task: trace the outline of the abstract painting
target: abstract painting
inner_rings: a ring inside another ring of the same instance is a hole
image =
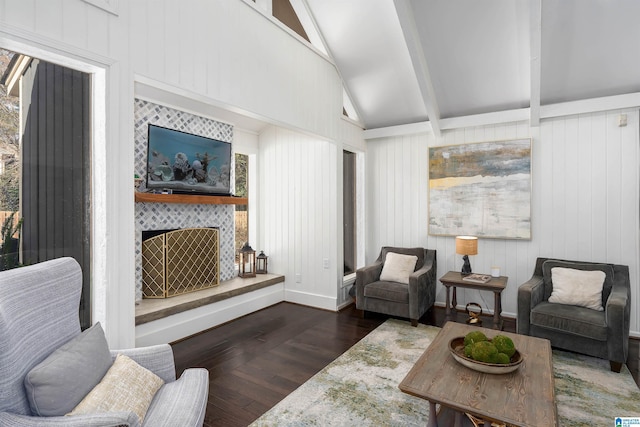
[[[470,235],[488,238],[531,239],[531,138],[504,141],[477,143],[429,148],[429,235]]]

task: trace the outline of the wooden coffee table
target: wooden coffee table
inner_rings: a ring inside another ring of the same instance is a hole
[[[428,427],[459,426],[473,426],[465,412],[486,421],[484,426],[490,426],[492,422],[514,426],[544,427],[557,426],[557,412],[555,400],[551,346],[549,340],[482,328],[451,322],[447,322],[441,331],[398,386],[404,392],[429,401],[430,411]],[[467,368],[455,360],[449,350],[449,343],[451,339],[464,336],[472,330],[482,330],[490,339],[498,334],[509,336],[524,359],[518,370],[505,374],[486,374]],[[440,404],[440,412],[436,411],[436,404]]]

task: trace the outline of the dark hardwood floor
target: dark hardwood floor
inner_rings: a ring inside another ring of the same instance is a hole
[[[210,392],[204,426],[246,426],[252,422],[386,320],[388,316],[368,313],[365,319],[353,304],[338,313],[287,303],[280,303],[173,344],[177,375],[189,367],[204,367],[210,371]],[[629,368],[638,384],[638,363],[640,340],[634,339],[630,341]],[[445,309],[437,307],[423,316],[421,323],[443,326]],[[515,332],[515,320],[506,318],[504,324],[504,331]],[[491,318],[483,317],[484,326],[491,325]],[[466,317],[459,313],[456,320],[463,322]]]
[[[280,303],[171,345],[173,346],[178,375],[187,367],[206,367],[210,373],[210,391],[205,422],[205,426],[245,426],[256,419],[324,367],[386,320],[376,317],[361,319],[354,309],[348,308],[338,313],[316,309],[289,303]]]

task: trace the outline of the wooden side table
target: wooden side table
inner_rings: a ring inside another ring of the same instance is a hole
[[[459,272],[450,271],[438,280],[446,287],[445,320],[451,320],[451,306],[455,311],[457,304],[456,288],[459,287],[476,290],[492,291],[494,294],[494,304],[493,327],[495,329],[501,330],[503,326],[501,315],[501,292],[506,288],[508,277],[504,276],[497,277],[493,277],[486,283],[476,283],[463,280],[463,275]],[[450,288],[453,287],[452,299],[450,305]]]

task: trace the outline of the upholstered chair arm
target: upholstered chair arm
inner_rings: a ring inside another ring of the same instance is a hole
[[[382,261],[376,262],[368,266],[361,268],[356,271],[356,303],[358,304],[359,301],[364,301],[364,287],[368,284],[379,280],[380,275],[382,271],[383,266],[383,262]]]
[[[207,370],[202,368],[189,368],[182,373],[179,379],[162,387],[155,396],[144,419],[144,426],[159,426],[203,427],[209,389],[209,375]]]
[[[137,363],[156,374],[166,383],[172,382],[176,380],[176,376],[173,351],[169,344],[163,344],[152,346],[119,350],[111,350],[111,354],[114,361],[117,354],[122,354],[128,356]]]
[[[613,287],[605,305],[605,313],[608,332],[607,336],[608,354],[609,360],[618,362],[625,363],[628,355],[628,347],[630,323],[630,285],[628,268],[624,269],[618,269],[615,271]]]
[[[517,305],[517,333],[519,334],[528,335],[530,327],[530,311],[544,299],[544,286],[543,277],[541,276],[533,275],[528,281],[524,283],[518,288]]]
[[[115,427],[119,426],[134,427],[140,427],[139,418],[132,412],[115,412],[92,414],[88,414],[69,416],[47,417],[35,417],[2,412],[0,415],[0,425],[4,427],[46,427],[50,426],[59,427]]]
[[[424,313],[428,306],[432,305],[435,300],[435,290],[436,286],[435,279],[435,259],[425,259],[424,265],[409,276],[409,315],[410,319],[419,319],[420,313]],[[417,298],[417,301],[412,301],[413,298]]]

